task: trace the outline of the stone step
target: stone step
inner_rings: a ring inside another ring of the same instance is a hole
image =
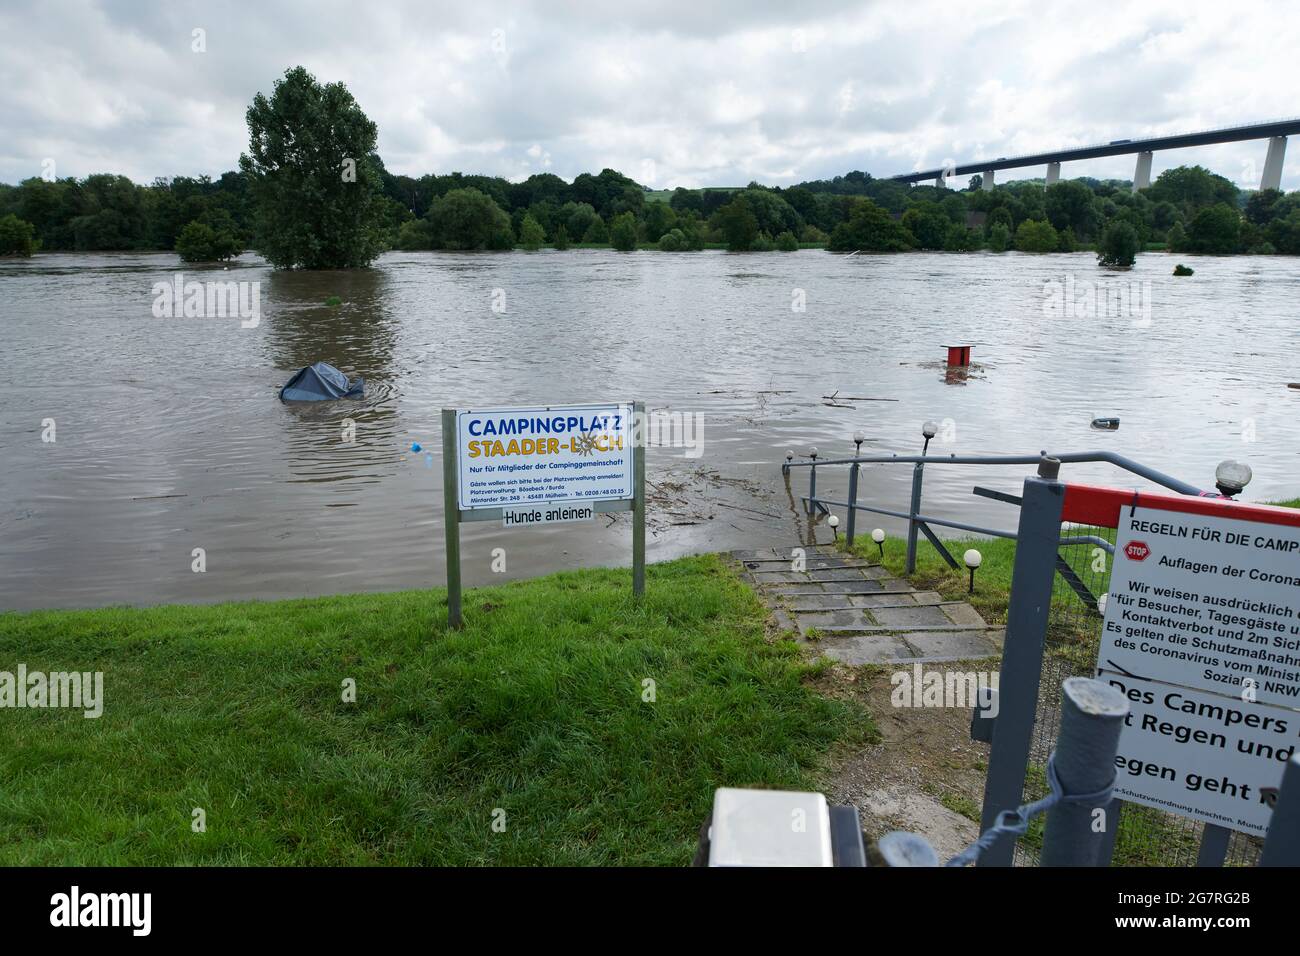
[[[838,561],[825,557],[813,557],[806,560],[806,570],[879,567],[879,562],[860,562]],[[751,559],[742,561],[745,567],[761,573],[764,569],[758,567],[761,565],[777,565],[781,566],[771,570],[784,570],[789,569],[793,562],[791,558],[771,558],[769,559]]]
[[[904,664],[972,660],[995,656],[1001,653],[1002,632],[995,630],[985,631],[973,630],[958,634],[939,632],[916,632],[905,634],[875,634],[829,635],[815,643],[821,655],[853,666],[876,663]]]
[[[785,610],[794,613],[825,613],[845,611],[926,607],[939,607],[943,608],[963,606],[964,602],[930,602],[924,603],[917,601],[909,603],[884,603],[853,605],[832,605],[824,606],[814,605],[786,607]],[[835,593],[824,595],[830,599],[839,599],[842,595]],[[860,600],[866,600],[869,596],[863,596]]]
[[[1001,653],[1002,631],[988,626],[969,602],[945,599],[934,591],[918,591],[907,582],[893,577],[878,563],[860,561],[833,549],[805,548],[806,570],[797,573],[788,569],[792,548],[731,552],[742,565],[742,575],[771,610],[780,629],[791,630],[821,654],[850,664],[946,661],[987,657]]]

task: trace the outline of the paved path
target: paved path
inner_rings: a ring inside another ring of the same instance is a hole
[[[891,576],[884,567],[825,546],[805,547],[805,570],[793,571],[793,548],[730,552],[741,565],[743,577],[760,595],[782,627],[796,631],[800,640],[815,644],[821,654],[848,664],[934,662],[980,658],[1001,653],[1002,629],[989,627],[969,603],[945,601],[937,592],[916,590],[903,580]]]

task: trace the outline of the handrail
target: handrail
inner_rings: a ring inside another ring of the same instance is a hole
[[[1018,465],[1041,465],[1046,458],[1061,463],[1101,462],[1110,464],[1183,495],[1200,496],[1207,494],[1199,488],[1120,454],[1107,451],[1095,451],[1064,453],[1050,456],[1044,451],[1037,455],[950,455],[946,457],[922,455],[875,455],[819,460],[813,457],[797,462],[789,458],[781,465],[782,473],[788,477],[792,468],[810,467],[809,491],[802,499],[809,514],[828,513],[827,505],[847,509],[846,542],[851,547],[854,541],[857,512],[862,511],[903,519],[908,522],[906,574],[915,571],[918,533],[924,533],[950,567],[958,568],[957,562],[930,528],[931,524],[999,537],[1016,538],[1014,533],[921,514],[922,483],[925,464]],[[857,495],[860,466],[866,464],[913,464],[911,499],[907,512],[858,504]],[[850,465],[847,502],[830,501],[818,497],[816,488],[817,466]],[[1113,546],[1103,540],[1086,536],[1060,539],[1060,544],[1095,543],[1113,554]],[[1084,586],[1068,572],[1068,567],[1060,571],[1082,599],[1095,604],[1095,597],[1080,590]]]
[[[867,456],[836,459],[784,462],[782,469],[836,465],[901,463],[928,464],[1036,465],[1047,452],[1038,455],[1022,456],[959,456],[954,454],[947,457],[915,455]],[[1107,451],[1071,452],[1049,456],[1063,463],[1103,462],[1111,464],[1184,495],[1201,495],[1202,489],[1119,454]]]

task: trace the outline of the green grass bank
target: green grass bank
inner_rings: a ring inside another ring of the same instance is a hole
[[[444,592],[424,591],[277,602],[0,614],[0,669],[103,671],[105,704],[98,720],[67,710],[0,709],[0,864],[176,864],[686,865],[717,785],[814,789],[832,748],[873,732],[862,707],[817,691],[818,666],[808,664],[793,643],[766,634],[763,607],[718,556],[704,556],[651,566],[644,603],[633,604],[628,571],[590,570],[466,592],[466,629],[447,633]],[[206,832],[193,832],[194,808],[206,813]],[[355,704],[344,701],[344,681],[355,680]]]

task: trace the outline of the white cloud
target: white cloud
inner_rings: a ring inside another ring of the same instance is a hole
[[[144,183],[159,175],[219,173],[233,168],[246,141],[243,113],[255,92],[267,92],[286,68],[301,63],[323,80],[343,80],[380,129],[379,150],[390,170],[414,175],[458,169],[517,177],[544,170],[566,177],[611,166],[633,175],[651,169],[658,187],[790,182],[862,169],[881,176],[926,165],[1266,119],[1293,112],[1293,64],[1300,28],[1285,3],[1252,3],[1225,17],[1221,4],[1150,0],[1142,4],[1010,0],[984,9],[923,0],[867,4],[845,0],[698,2],[557,3],[535,8],[491,0],[445,7],[416,2],[363,5],[337,0],[295,4],[171,3],[156,6],[105,0],[97,4],[47,2],[0,10],[0,182],[38,175],[43,158],[55,157],[60,176],[117,171]],[[1235,180],[1263,164],[1265,145],[1252,142],[1156,155],[1155,171],[1182,162],[1202,163]],[[1063,175],[1131,176],[1131,156],[1068,165]],[[1283,185],[1300,189],[1300,146],[1293,146]],[[191,32],[206,29],[207,52],[191,52]]]

